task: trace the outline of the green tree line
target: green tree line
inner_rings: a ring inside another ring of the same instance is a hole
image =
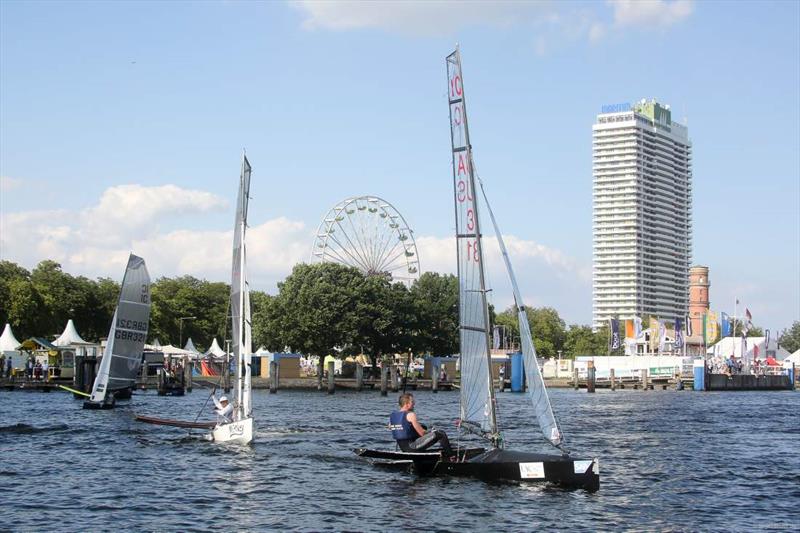
[[[273,351],[288,349],[308,355],[365,353],[374,361],[387,354],[400,353],[446,355],[458,353],[458,281],[455,276],[427,272],[409,287],[380,276],[365,276],[358,270],[336,264],[300,264],[279,284],[276,296],[251,290],[254,348],[261,346]],[[37,336],[52,340],[63,331],[68,319],[73,319],[80,334],[90,342],[106,337],[119,293],[119,282],[108,278],[90,279],[65,273],[57,262],[45,260],[29,271],[12,262],[0,261],[0,326],[8,321],[19,339]],[[221,343],[229,337],[229,284],[183,277],[157,279],[151,286],[152,306],[148,341],[179,345],[191,337],[199,350],[206,350],[216,337]],[[555,309],[544,307],[525,309],[537,352],[541,357],[600,355],[607,353],[608,326],[593,332],[590,326],[575,324],[568,326]],[[516,346],[520,345],[516,310],[512,307],[496,314],[490,307],[490,319],[493,325],[503,326],[505,335]],[[789,352],[800,348],[800,322],[795,322],[783,337],[782,344]]]

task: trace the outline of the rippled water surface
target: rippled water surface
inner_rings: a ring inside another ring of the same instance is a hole
[[[332,396],[315,392],[281,391],[273,396],[262,390],[254,393],[257,433],[253,446],[229,446],[205,442],[200,433],[134,422],[133,413],[193,420],[208,397],[208,390],[198,389],[183,398],[158,397],[154,392],[139,393],[113,411],[86,411],[67,393],[0,392],[0,529],[29,530],[351,530],[525,531],[540,530],[797,530],[800,515],[800,392],[742,393],[704,393],[664,391],[599,391],[594,395],[568,390],[551,391],[553,404],[574,455],[600,458],[601,484],[600,492],[566,491],[540,485],[492,484],[464,478],[423,478],[373,467],[351,453],[356,446],[393,447],[385,424],[397,398],[373,392],[338,392]],[[500,393],[501,417],[508,449],[547,451],[530,418],[525,395]],[[417,411],[424,422],[448,429],[453,441],[458,407],[457,392],[418,392]]]

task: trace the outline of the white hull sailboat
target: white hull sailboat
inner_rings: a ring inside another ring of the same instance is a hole
[[[232,420],[219,422],[211,432],[211,439],[215,442],[236,442],[246,444],[252,442],[254,435],[254,424],[252,412],[251,365],[252,343],[252,328],[249,289],[246,273],[246,250],[245,241],[247,222],[251,168],[247,157],[243,154],[234,230],[230,305],[232,317],[232,344],[237,364],[235,398]]]
[[[90,398],[83,403],[85,409],[113,409],[117,393],[129,397],[141,367],[143,347],[148,333],[150,309],[150,278],[144,260],[140,257],[130,254],[121,287],[119,298],[98,372],[94,381]]]

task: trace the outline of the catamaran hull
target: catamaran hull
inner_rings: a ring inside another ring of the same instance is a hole
[[[493,450],[463,462],[438,462],[433,470],[432,475],[470,476],[489,481],[512,481],[524,483],[534,483],[538,482],[549,483],[564,488],[594,491],[599,490],[599,464],[597,459],[586,460],[565,456],[538,454],[500,450]]]
[[[253,417],[243,419],[229,423],[219,424],[214,427],[211,434],[211,439],[215,442],[236,442],[242,444],[247,444],[252,442],[254,429]]]

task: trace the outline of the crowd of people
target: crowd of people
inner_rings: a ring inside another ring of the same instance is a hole
[[[763,375],[773,373],[774,369],[779,368],[780,364],[772,354],[768,355],[766,359],[761,360],[757,357],[754,357],[748,369],[742,358],[737,358],[732,354],[727,358],[718,355],[709,361],[709,371],[713,374],[720,374],[731,375],[742,374]]]
[[[48,381],[49,379],[51,368],[46,358],[42,361],[36,359],[34,355],[30,355],[25,361],[22,373],[15,373],[12,357],[4,354],[0,354],[0,378],[9,378],[22,376],[28,380],[33,381]],[[56,372],[58,371],[56,366]]]

